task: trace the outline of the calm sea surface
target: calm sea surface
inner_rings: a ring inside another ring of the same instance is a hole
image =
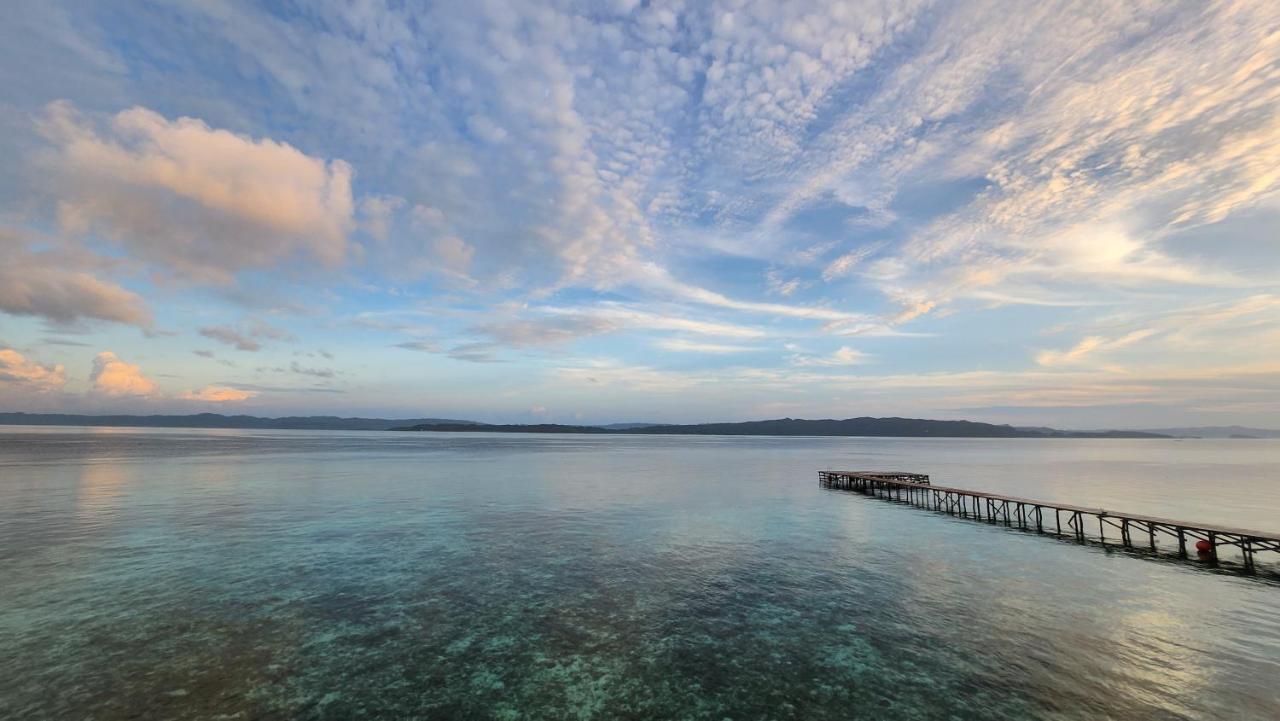
[[[716,437],[628,437],[30,428],[0,427],[0,719],[704,718],[709,719],[1275,719],[1280,717],[1280,583],[1271,571],[1254,577],[992,526],[817,486],[816,471],[828,467],[930,472],[939,483],[1263,530],[1280,530],[1280,441],[987,440]]]

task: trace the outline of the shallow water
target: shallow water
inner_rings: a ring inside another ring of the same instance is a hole
[[[1271,571],[1255,577],[1021,532],[817,487],[819,468],[887,468],[931,473],[937,483],[1263,530],[1280,530],[1280,441],[1002,440],[594,436],[0,428],[0,718],[316,718],[830,718],[1275,719],[1280,704],[1280,585]]]

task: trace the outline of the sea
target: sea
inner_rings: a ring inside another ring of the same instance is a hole
[[[1260,558],[1259,573],[1246,575],[1236,566],[1066,539],[947,515],[817,484],[822,468],[927,472],[939,484],[1264,531],[1280,531],[1280,440],[970,439],[560,435],[0,427],[0,719],[22,719],[1211,719],[1275,721],[1280,711],[1280,560]]]

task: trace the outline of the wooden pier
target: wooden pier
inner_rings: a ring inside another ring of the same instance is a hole
[[[1076,538],[1080,541],[1093,540],[1108,543],[1107,530],[1125,547],[1160,550],[1158,540],[1176,541],[1179,556],[1188,557],[1188,544],[1204,540],[1209,546],[1206,556],[1217,562],[1219,546],[1234,547],[1240,550],[1246,573],[1255,571],[1255,554],[1269,552],[1280,553],[1280,534],[1222,527],[990,493],[930,484],[928,475],[899,472],[857,471],[819,471],[819,482],[822,487],[861,492],[959,516]],[[1097,534],[1091,533],[1096,520]]]

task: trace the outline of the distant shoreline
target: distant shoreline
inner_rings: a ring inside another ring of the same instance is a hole
[[[275,418],[207,413],[186,415],[111,415],[0,413],[0,425],[218,429],[390,431],[415,432],[466,432],[619,435],[716,435],[802,437],[1072,438],[1171,439],[1179,436],[1143,431],[1116,430],[1084,431],[1018,427],[961,420],[937,420],[890,417],[884,418],[868,417],[810,420],[789,418],[757,421],[691,424],[614,424],[606,426],[553,424],[492,424],[445,418],[392,419],[327,416],[294,416]]]
[[[389,429],[394,431],[417,432],[473,432],[613,435],[706,435],[729,436],[951,438],[1086,438],[1173,439],[1173,436],[1135,431],[1040,431],[967,421],[940,421],[920,419],[882,418],[858,418],[842,420],[818,420],[784,419],[772,421],[678,425],[657,425],[632,428],[612,428],[555,424],[489,424],[478,426],[462,426],[454,424],[423,424]]]

